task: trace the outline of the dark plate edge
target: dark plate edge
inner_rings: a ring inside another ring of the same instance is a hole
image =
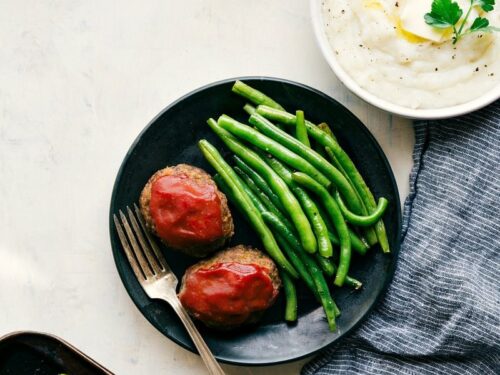
[[[397,234],[397,238],[400,239],[402,230],[402,219],[401,206],[398,188],[393,171],[385,154],[376,139],[365,125],[346,107],[335,99],[316,89],[306,85],[293,81],[281,78],[261,76],[243,76],[216,81],[200,87],[189,92],[171,103],[158,113],[143,129],[135,139],[129,148],[121,164],[115,179],[111,196],[109,216],[109,223],[110,243],[113,254],[113,258],[123,286],[139,311],[144,318],[158,330],[161,334],[185,349],[195,354],[198,354],[194,347],[190,347],[175,338],[161,332],[161,327],[144,315],[128,289],[125,287],[123,269],[120,267],[115,254],[118,250],[114,248],[111,239],[115,231],[114,227],[113,214],[118,211],[114,206],[115,196],[117,193],[117,182],[121,177],[125,166],[133,150],[144,134],[154,122],[168,110],[186,98],[192,95],[211,87],[239,80],[262,80],[273,81],[297,86],[315,93],[329,101],[339,104],[347,110],[350,116],[363,124],[362,131],[365,132],[375,145],[377,150],[382,157],[382,161],[389,172],[391,184],[396,188],[396,194],[397,211],[396,209],[398,227]],[[386,279],[383,287],[375,299],[375,301],[367,311],[364,317],[355,322],[354,325],[343,333],[342,338],[346,337],[349,333],[354,331],[370,315],[374,308],[385,294],[392,280],[395,271],[396,261],[400,248],[400,241],[398,240],[395,247],[391,249],[390,255],[392,258],[388,271],[389,275]],[[223,363],[228,364],[242,366],[264,366],[277,365],[299,360],[315,354],[330,347],[338,341],[340,337],[336,337],[331,343],[300,356],[286,358],[271,362],[238,362],[227,358],[216,356],[217,360]]]
[[[55,335],[42,332],[32,331],[15,331],[4,335],[0,337],[0,343],[16,337],[27,335],[34,335],[49,338],[55,340],[74,353],[104,372],[106,374],[110,375],[114,375],[113,373],[101,365],[92,358],[68,342],[61,338]]]

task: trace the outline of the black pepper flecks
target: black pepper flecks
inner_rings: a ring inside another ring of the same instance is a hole
[[[475,72],[478,72],[479,71],[479,67],[476,67]]]
[[[438,67],[435,67],[435,71],[437,72],[438,71]]]

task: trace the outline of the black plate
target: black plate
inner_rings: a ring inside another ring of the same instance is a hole
[[[106,369],[89,357],[65,341],[55,336],[43,333],[33,332],[15,332],[0,338],[0,375],[55,375],[59,374],[84,375],[113,375],[110,371]]]
[[[387,286],[392,276],[399,245],[401,218],[398,189],[388,161],[374,138],[363,124],[348,110],[333,99],[318,91],[306,86],[281,79],[255,77],[241,79],[261,90],[290,110],[300,107],[313,122],[327,121],[333,129],[340,142],[356,164],[376,196],[385,196],[391,202],[385,218],[392,255],[383,255],[377,246],[363,258],[355,257],[351,274],[367,286],[357,293],[345,288],[334,291],[334,297],[343,313],[338,320],[338,331],[329,333],[322,309],[305,289],[299,289],[299,317],[297,325],[289,326],[283,320],[283,297],[268,311],[259,326],[227,334],[218,333],[200,326],[200,330],[216,357],[223,362],[242,365],[262,365],[282,363],[309,355],[331,344],[343,336],[360,322],[367,315]],[[144,130],[133,143],[122,164],[117,176],[111,200],[110,215],[110,233],[114,258],[121,278],[129,294],[141,312],[160,332],[190,351],[195,351],[193,344],[173,311],[165,303],[149,299],[137,281],[127,261],[113,226],[112,214],[137,201],[144,184],[155,171],[169,165],[184,163],[195,165],[213,173],[212,169],[205,161],[197,146],[197,141],[205,137],[219,149],[226,151],[221,143],[206,124],[206,119],[225,113],[243,121],[247,119],[242,110],[245,100],[231,93],[233,79],[207,85],[183,97],[163,110]],[[261,247],[256,237],[236,211],[232,209],[235,220],[236,233],[230,244],[251,244]],[[184,270],[196,260],[164,248],[164,252],[168,262],[179,278]]]

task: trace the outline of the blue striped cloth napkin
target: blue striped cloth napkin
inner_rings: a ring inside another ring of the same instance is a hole
[[[431,375],[500,374],[500,100],[477,112],[459,118],[415,123],[416,143],[414,153],[414,165],[410,178],[410,194],[405,203],[402,245],[394,278],[383,300],[356,332],[326,351],[303,368],[302,375],[361,374],[427,374]]]

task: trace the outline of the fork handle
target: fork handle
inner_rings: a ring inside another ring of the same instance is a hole
[[[172,307],[179,317],[189,334],[208,370],[210,375],[226,375],[222,369],[211,352],[192,320],[185,309],[181,304],[177,297],[173,298],[169,298],[168,302]]]

